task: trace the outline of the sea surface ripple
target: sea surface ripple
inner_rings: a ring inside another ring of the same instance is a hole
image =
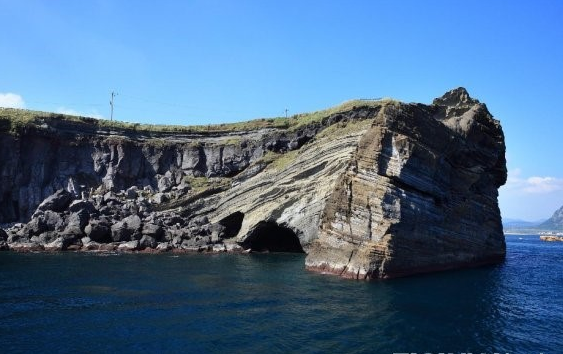
[[[265,353],[506,353],[563,354],[563,243],[542,242],[537,235],[507,235],[507,258],[505,263],[495,266],[375,282],[351,281],[304,271],[304,255],[289,254],[211,255],[191,254],[178,256],[136,254],[103,256],[83,253],[33,254],[0,253],[0,352],[5,353]]]

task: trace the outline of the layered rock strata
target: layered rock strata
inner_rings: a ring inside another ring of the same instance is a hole
[[[5,157],[0,162],[0,222],[5,224],[6,232],[0,232],[0,249],[57,251],[64,250],[103,251],[258,251],[307,252],[306,265],[308,269],[355,278],[382,278],[500,261],[504,258],[505,247],[497,201],[497,190],[506,180],[503,132],[484,105],[473,99],[461,88],[449,92],[431,105],[405,104],[390,100],[358,101],[331,110],[287,119],[285,127],[263,127],[230,131],[202,131],[175,133],[101,127],[87,119],[70,120],[64,117],[38,117],[34,124],[14,131],[2,130],[4,119],[0,110],[0,152]]]
[[[386,278],[453,268],[499,262],[505,258],[505,243],[497,200],[498,188],[506,182],[505,144],[503,134],[499,122],[493,119],[484,104],[470,98],[464,89],[457,89],[434,101],[433,105],[407,104],[387,105],[381,110],[359,142],[358,147],[345,172],[340,178],[325,207],[318,238],[313,242],[306,260],[306,267],[312,270],[336,274],[351,278]]]

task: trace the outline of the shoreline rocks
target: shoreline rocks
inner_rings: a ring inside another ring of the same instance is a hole
[[[559,242],[557,241],[563,242],[563,236],[549,235],[541,235],[540,238],[540,240],[548,242]]]
[[[225,244],[222,239],[224,227],[219,224],[212,224],[207,217],[195,217],[188,222],[174,212],[156,213],[133,213],[124,217],[122,205],[132,196],[130,192],[97,198],[87,199],[75,199],[67,192],[60,190],[47,198],[45,203],[41,203],[27,224],[16,223],[6,230],[0,229],[0,249],[21,252],[57,252],[69,250],[79,251],[120,252],[166,252],[170,251],[191,252],[237,252],[242,249],[236,244]],[[58,202],[64,199],[64,203]]]

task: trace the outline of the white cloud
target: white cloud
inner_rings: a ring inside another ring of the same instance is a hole
[[[552,215],[554,211],[561,207],[563,203],[563,178],[548,176],[535,176],[527,177],[523,175],[523,171],[519,169],[508,170],[507,184],[499,189],[499,204],[503,217],[507,217],[533,221],[542,219],[546,219]]]
[[[519,192],[523,194],[544,194],[553,192],[563,190],[563,178],[559,178],[547,176],[544,177],[540,176],[534,176],[526,178],[521,177],[522,173],[520,169],[509,170],[506,185],[502,188],[508,191],[515,192]]]
[[[556,191],[563,190],[563,179],[551,177],[531,177],[526,180],[526,185],[523,190],[527,193],[539,193],[541,194],[546,193],[550,193]]]
[[[0,93],[0,107],[15,108],[23,108],[25,107],[25,103],[23,99],[20,95],[12,93]]]
[[[76,116],[89,117],[100,119],[101,119],[105,118],[99,112],[95,110],[87,112],[81,112],[71,108],[63,107],[61,107],[57,108],[56,113],[57,113]]]

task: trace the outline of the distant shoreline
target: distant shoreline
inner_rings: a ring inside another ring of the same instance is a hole
[[[503,231],[504,235],[523,235],[534,236],[538,236],[539,238],[539,233],[534,232],[530,232],[514,231]]]

